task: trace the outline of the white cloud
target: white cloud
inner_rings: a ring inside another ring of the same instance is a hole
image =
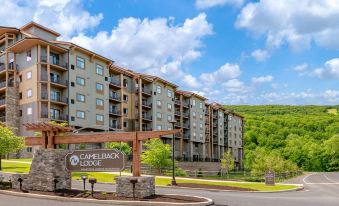
[[[14,0],[8,1],[4,0],[0,0],[0,11],[1,25],[6,26],[13,26],[20,27],[32,20],[57,31],[62,34],[64,39],[70,38],[70,37],[79,33],[95,27],[100,23],[103,18],[103,14],[101,13],[93,15],[91,14],[83,8],[83,4],[81,0],[77,0],[73,1],[69,0],[44,0],[40,1],[36,0],[28,1]]]
[[[233,93],[238,93],[236,92],[243,93],[247,91],[247,90],[244,83],[238,79],[231,79],[221,85],[226,88],[226,91]]]
[[[245,0],[196,0],[195,4],[198,9],[207,9],[213,7],[219,6],[230,5],[238,7],[242,5],[244,1]]]
[[[305,64],[301,64],[294,67],[293,70],[299,73],[303,73],[307,71],[309,66],[307,65],[309,64],[303,63]]]
[[[326,61],[323,67],[315,69],[311,74],[311,76],[314,76],[323,79],[339,79],[339,58],[336,58]]]
[[[268,59],[269,58],[269,54],[267,50],[266,50],[256,49],[258,50],[254,50],[251,54],[251,55],[256,61],[261,62],[262,62]]]
[[[320,1],[308,0],[301,0],[297,1],[293,0],[262,0],[257,2],[250,2],[243,7],[241,12],[238,16],[235,24],[237,28],[244,28],[258,35],[264,34],[266,36],[267,46],[270,47],[278,47],[286,43],[294,50],[302,50],[310,47],[312,41],[318,45],[328,48],[339,48],[339,41],[337,37],[339,34],[339,22],[335,20],[339,18],[339,5],[337,0],[324,0]]]
[[[200,75],[200,79],[204,82],[208,84],[212,84],[225,82],[225,81],[236,78],[240,76],[241,72],[239,65],[235,64],[226,63],[217,70],[211,73],[203,73]]]
[[[182,80],[182,84],[183,84],[191,88],[198,88],[200,85],[197,79],[193,76],[189,74],[188,74],[184,75],[184,76]]]
[[[72,41],[94,51],[111,58],[119,64],[140,72],[144,72],[160,76],[172,80],[182,78],[186,74],[182,70],[183,65],[200,57],[202,53],[198,50],[203,46],[202,39],[207,36],[212,34],[212,25],[207,22],[205,13],[201,13],[193,19],[187,19],[181,24],[175,25],[172,18],[140,19],[131,17],[120,19],[118,25],[110,32],[101,31],[92,37],[81,34],[72,38]]]
[[[271,75],[268,75],[266,76],[253,77],[252,79],[252,83],[257,84],[265,83],[273,81],[273,76]]]

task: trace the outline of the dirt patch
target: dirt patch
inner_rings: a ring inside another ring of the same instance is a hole
[[[130,201],[161,202],[184,203],[195,203],[204,202],[207,200],[205,199],[188,196],[172,195],[155,195],[145,198],[141,199],[137,198],[117,197],[115,193],[105,192],[94,192],[93,197],[90,191],[70,190],[59,190],[56,192],[52,192],[30,191],[22,191],[11,189],[10,190],[10,191],[19,192],[52,196],[64,197],[69,198],[82,198],[86,199],[109,200]]]
[[[257,190],[252,189],[237,187],[230,186],[214,185],[203,184],[185,183],[179,183],[178,186],[181,187],[199,188],[204,189],[209,189],[224,190],[228,190],[245,191],[259,191]]]

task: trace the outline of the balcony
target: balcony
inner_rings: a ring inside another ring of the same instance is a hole
[[[152,115],[142,114],[142,119],[146,121],[152,121]]]
[[[121,102],[121,96],[117,93],[110,93],[109,95],[109,99],[113,101]]]
[[[175,125],[175,127],[179,127],[180,128],[181,127],[181,123],[180,122],[176,122]]]
[[[189,108],[189,102],[185,101],[183,103],[183,107]]]
[[[176,110],[175,113],[176,116],[181,116],[181,112]]]
[[[185,123],[181,126],[184,128],[187,129],[191,128],[190,127],[189,123]]]
[[[40,57],[40,62],[45,63],[47,63],[47,56],[43,55],[41,56]]]
[[[68,86],[68,82],[67,80],[63,80],[59,78],[51,78],[50,81],[53,85],[62,87],[66,87]]]
[[[118,79],[111,77],[110,78],[109,82],[111,86],[114,86],[118,88],[121,88],[121,81]]]
[[[209,114],[210,114],[208,110],[205,111],[205,116],[209,116]]]
[[[41,93],[41,100],[48,100],[48,93]]]
[[[152,127],[142,127],[142,131],[152,131]]]
[[[151,96],[152,95],[152,91],[149,89],[144,87],[143,89],[142,87],[142,93],[146,95]],[[138,93],[139,92],[139,88],[136,88],[136,92]]]
[[[191,133],[188,132],[184,133],[183,138],[184,139],[185,139],[189,140],[190,138],[190,134]]]
[[[185,118],[189,118],[190,114],[188,112],[184,112],[186,113],[183,113],[183,117]]]
[[[51,95],[51,97],[50,101],[52,102],[64,104],[68,104],[68,98],[59,96],[55,96]]]
[[[121,125],[117,123],[110,123],[109,125],[110,129],[119,130],[121,129]]]
[[[6,99],[4,98],[2,99],[0,99],[0,106],[1,106],[6,104]]]
[[[142,107],[150,109],[152,108],[152,103],[149,103],[145,100],[143,100],[142,103]],[[139,106],[139,101],[136,101],[135,104],[137,106]]]
[[[181,105],[181,101],[176,99],[175,102],[176,105]]]
[[[213,118],[216,119],[218,118],[218,115],[217,114],[213,114]]]
[[[40,81],[48,81],[48,74],[46,73],[42,73],[40,76]]]
[[[14,71],[14,63],[9,63],[8,66],[7,71]],[[0,72],[7,70],[6,69],[6,65],[4,63],[0,63]],[[18,68],[18,65],[15,66]]]
[[[63,70],[67,70],[68,66],[68,64],[60,61],[61,60],[51,59],[50,60],[50,65],[54,68]]]
[[[4,81],[2,82],[0,82],[0,89],[3,88],[7,87],[6,86],[6,82]]]
[[[0,72],[4,71],[6,68],[5,69],[5,64],[4,63],[0,63]]]
[[[109,112],[110,115],[121,116],[122,114],[120,110],[112,108],[111,109],[110,107]]]
[[[56,121],[68,121],[68,115],[51,115],[50,119]]]

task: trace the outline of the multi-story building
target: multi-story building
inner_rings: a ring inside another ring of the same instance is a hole
[[[26,131],[22,124],[30,122],[44,122],[48,121],[67,122],[79,131],[136,131],[169,130],[173,129],[171,121],[176,120],[175,127],[183,129],[183,133],[175,137],[175,154],[178,159],[189,161],[218,161],[225,151],[231,150],[237,163],[241,164],[243,153],[242,149],[243,141],[243,117],[226,110],[218,103],[208,104],[207,99],[195,93],[178,90],[178,86],[164,79],[152,75],[142,74],[117,66],[110,59],[72,43],[57,40],[60,34],[41,25],[32,22],[20,28],[0,27],[0,121],[5,122],[9,126],[17,128],[17,133],[24,136],[34,135]],[[166,143],[172,143],[172,136],[166,136],[162,139]]]

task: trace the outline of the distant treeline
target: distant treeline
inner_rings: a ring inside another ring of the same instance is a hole
[[[274,166],[279,163],[279,159],[285,161],[287,165],[295,165],[307,171],[339,171],[339,105],[331,106],[289,106],[275,105],[253,106],[240,106],[230,105],[225,107],[241,114],[245,116],[245,133],[244,140],[245,168],[253,170],[260,169],[262,162],[266,161]]]

